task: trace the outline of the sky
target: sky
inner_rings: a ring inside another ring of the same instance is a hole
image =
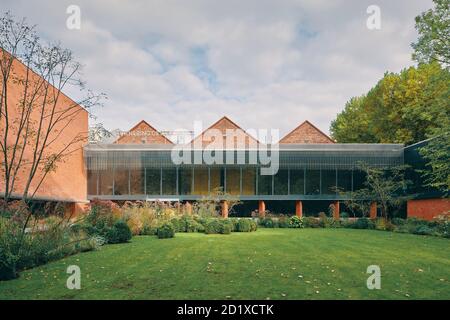
[[[0,0],[0,13],[9,10],[17,17],[26,17],[45,41],[58,42],[74,52],[76,59],[83,64],[83,77],[89,89],[107,94],[103,107],[93,110],[94,118],[90,120],[91,124],[101,122],[106,128],[127,130],[143,119],[160,130],[192,129],[194,120],[201,120],[206,127],[225,115],[244,128],[260,129],[279,128],[281,137],[306,119],[328,134],[331,121],[351,97],[366,93],[387,72],[397,72],[413,64],[410,44],[417,39],[414,17],[433,6],[431,0],[319,0],[303,1],[229,0],[225,1],[197,0],[126,1],[120,0],[61,1],[38,0],[34,1]],[[81,14],[80,29],[67,29],[66,22],[70,15],[65,12],[70,5],[78,5]],[[371,4],[380,7],[380,29],[369,29],[366,23],[371,14],[366,11]]]

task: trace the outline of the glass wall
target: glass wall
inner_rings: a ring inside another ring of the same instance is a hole
[[[239,195],[240,193],[240,168],[226,168],[226,192],[229,194],[235,195]]]
[[[146,171],[146,194],[149,195],[160,195],[161,193],[161,169],[157,168],[148,168],[144,171]]]
[[[210,168],[210,190],[212,193],[215,192],[222,190],[223,191],[224,190],[224,186],[225,176],[224,168],[215,167],[211,167],[213,168]]]
[[[304,169],[291,169],[290,172],[290,194],[295,195],[302,195],[305,193],[304,186],[305,182],[304,177]]]
[[[337,174],[336,170],[322,170],[321,175],[322,179],[322,183],[321,185],[322,187],[321,194],[335,194],[336,192],[336,180]]]
[[[192,168],[188,168],[184,167],[183,168],[179,168],[178,172],[179,178],[179,193],[182,195],[190,195],[192,192],[192,183],[193,185],[192,176]]]
[[[87,170],[87,193],[90,195],[97,195],[98,193],[97,187],[98,173],[97,171]]]
[[[177,180],[177,167],[165,168],[128,169],[118,168],[114,170],[87,171],[87,186],[89,195],[145,195],[206,195],[215,190],[223,190],[229,194],[246,196],[257,195],[336,195],[336,181],[338,190],[345,192],[364,188],[365,174],[359,170],[307,169],[279,169],[276,175],[262,175],[259,168],[245,167],[206,167],[178,168],[178,184]]]
[[[338,170],[338,187],[340,191],[349,192],[347,191],[352,191],[352,171],[350,170]]]
[[[98,187],[100,196],[101,195],[112,195],[113,193],[113,181],[114,173],[112,169],[108,169],[110,170],[100,170],[99,173],[99,178],[98,182],[99,186]]]
[[[245,195],[255,195],[256,193],[256,168],[244,168],[246,167],[242,168],[242,194]]]
[[[365,188],[364,181],[365,183],[366,176],[365,178],[365,173],[359,170],[354,170],[353,173],[353,190],[355,191],[360,189]]]
[[[194,190],[193,194],[203,195],[207,195],[209,192],[209,186],[208,181],[209,181],[208,177],[209,173],[208,172],[208,168],[203,168],[195,167],[194,170]]]
[[[320,194],[320,170],[313,170],[307,169],[306,172],[306,188],[305,193],[308,195],[315,195]]]
[[[176,168],[164,168],[162,171],[162,194],[165,195],[176,195],[177,193],[177,176],[177,172]]]
[[[271,195],[272,193],[272,175],[263,175],[262,176],[261,171],[259,168],[258,183],[258,194],[261,195]]]
[[[132,169],[134,170],[130,170],[130,193],[134,195],[141,195],[145,194],[145,177],[144,173],[145,171],[141,169]]]
[[[125,195],[130,194],[129,191],[129,171],[126,169],[122,169],[116,168],[114,171],[114,195]]]
[[[276,175],[274,175],[274,194],[277,195],[287,195],[288,193],[288,170],[286,169],[279,169]]]

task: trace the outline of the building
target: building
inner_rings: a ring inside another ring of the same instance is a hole
[[[83,146],[87,143],[88,125],[88,112],[67,96],[46,82],[50,88],[48,92],[58,92],[58,97],[55,101],[54,115],[61,115],[61,120],[55,126],[48,137],[47,141],[52,141],[51,146],[45,150],[44,157],[65,149],[63,161],[57,163],[55,170],[49,172],[39,185],[41,178],[42,170],[37,170],[35,178],[29,189],[29,194],[35,193],[34,203],[56,202],[65,204],[69,212],[76,212],[81,210],[88,204],[87,195],[87,182],[83,154]],[[11,149],[16,143],[17,135],[14,134],[17,121],[24,113],[19,111],[24,94],[24,86],[15,81],[9,81],[7,85],[8,95],[8,117],[9,133],[6,145],[10,153],[9,157],[12,158]],[[16,178],[16,182],[12,194],[12,199],[21,199],[30,169],[27,161],[33,157],[32,147],[28,146],[24,151],[22,164]],[[27,67],[17,59],[12,59],[12,76],[18,79],[26,79]],[[30,113],[30,126],[37,126],[41,118],[41,107],[34,107]],[[28,68],[29,83],[41,83],[42,78]],[[2,139],[5,135],[6,122],[5,117],[0,116],[0,135]],[[5,191],[4,175],[1,171],[0,180],[0,197]],[[36,96],[35,101],[36,106],[42,106],[42,97]],[[42,117],[42,127],[48,126],[48,117]],[[70,116],[66,115],[67,106],[70,106]],[[45,104],[46,109],[52,109],[52,104]],[[2,56],[0,51],[0,61]]]
[[[122,136],[113,144],[91,145],[85,146],[85,155],[88,180],[88,199],[100,199],[118,201],[132,200],[153,201],[173,201],[190,202],[198,200],[220,188],[228,194],[238,196],[243,203],[238,210],[242,215],[249,215],[252,210],[281,212],[311,215],[321,211],[327,212],[330,204],[334,204],[336,217],[346,209],[343,204],[346,197],[337,192],[336,188],[348,191],[355,190],[363,186],[364,174],[357,169],[360,161],[370,165],[385,168],[404,164],[404,146],[400,144],[338,144],[308,121],[304,122],[280,140],[278,146],[278,171],[273,175],[261,172],[268,166],[259,155],[259,150],[273,146],[264,144],[226,117],[223,117],[192,140],[188,145],[187,152],[191,160],[212,146],[232,155],[233,162],[212,163],[203,157],[199,156],[200,162],[174,163],[172,153],[175,146],[147,122],[142,121],[130,130],[127,136]],[[373,218],[376,214],[375,205],[370,212]],[[233,136],[227,135],[227,130],[233,131]],[[224,215],[228,214],[224,200]],[[248,160],[253,157],[258,160],[252,162]]]
[[[31,195],[35,190],[34,202],[64,203],[70,212],[82,211],[91,199],[100,199],[118,201],[135,200],[152,201],[193,202],[220,189],[239,198],[244,203],[237,209],[241,215],[248,215],[256,209],[260,212],[267,210],[289,214],[310,215],[328,211],[330,205],[334,204],[334,213],[336,217],[346,210],[344,202],[346,198],[335,189],[350,191],[363,187],[364,174],[357,169],[360,161],[376,167],[388,168],[406,163],[420,169],[425,164],[417,151],[425,142],[406,147],[400,144],[338,144],[308,121],[303,122],[275,144],[259,139],[254,133],[243,129],[225,116],[182,146],[181,153],[194,161],[177,163],[173,158],[173,151],[179,147],[144,120],[140,122],[111,144],[87,144],[88,122],[88,112],[61,92],[56,107],[57,113],[69,105],[75,105],[73,115],[66,123],[62,122],[48,138],[56,140],[52,148],[60,149],[69,144],[76,136],[81,135],[82,139],[71,145],[63,162],[58,163],[57,167],[46,176],[41,185],[32,184],[30,190]],[[409,192],[413,197],[407,204],[404,215],[429,219],[450,211],[450,201],[435,191],[424,188],[418,173],[411,169],[409,174],[414,183]],[[24,93],[23,87],[13,82],[8,84],[8,105],[18,106]],[[21,199],[28,169],[25,164],[18,176],[12,195],[12,199]],[[18,59],[13,60],[13,71],[18,78],[24,78],[28,69]],[[17,108],[10,108],[10,126],[20,115]],[[223,153],[225,158],[233,161],[211,162],[211,158],[216,159],[216,154]],[[39,120],[39,110],[32,110],[31,119]],[[15,143],[14,135],[9,135],[7,145],[12,147]],[[376,205],[371,204],[371,217],[377,216]],[[227,203],[223,197],[223,214],[228,216]],[[276,161],[276,174],[266,174]],[[0,120],[0,135],[5,127],[4,116]],[[38,80],[38,75],[29,69],[31,79]],[[30,152],[24,152],[24,160],[33,156]],[[0,183],[0,196],[4,191],[4,183]]]

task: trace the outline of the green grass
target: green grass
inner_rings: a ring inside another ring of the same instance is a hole
[[[262,229],[252,233],[234,233],[230,235],[178,234],[175,238],[160,240],[151,236],[134,237],[130,244],[108,245],[98,251],[79,254],[22,273],[19,279],[0,283],[0,299],[450,299],[450,243],[448,239],[378,231],[342,229]],[[81,290],[67,290],[66,285],[66,267],[73,264],[81,266]],[[366,286],[366,270],[369,265],[380,265],[382,277],[380,290],[368,290]]]

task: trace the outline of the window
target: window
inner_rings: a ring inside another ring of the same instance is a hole
[[[146,171],[146,194],[149,195],[160,195],[161,192],[160,187],[161,169],[159,168],[147,168]]]
[[[288,193],[288,170],[286,169],[279,169],[276,175],[274,175],[274,194],[279,195],[287,195]]]
[[[226,171],[226,193],[234,195],[239,195],[240,193],[240,168],[227,168]]]
[[[129,173],[128,169],[116,168],[114,172],[114,195],[125,195],[129,194]]]
[[[336,170],[322,170],[321,174],[322,180],[322,187],[321,194],[336,194]]]
[[[176,168],[168,168],[162,170],[162,194],[165,195],[175,195],[177,194],[176,185]]]
[[[307,169],[306,172],[306,178],[305,176],[306,182],[306,191],[305,189],[307,195],[313,195],[320,194],[320,170],[313,170]]]
[[[259,169],[258,184],[258,194],[261,195],[272,195],[272,180],[273,176],[271,175],[262,175],[261,173],[261,169]]]
[[[242,194],[245,195],[255,195],[256,193],[256,168],[243,168],[242,171]]]
[[[192,191],[192,168],[184,167],[183,168],[179,168],[178,172],[179,176],[179,193],[183,195],[190,195]]]
[[[130,193],[136,195],[141,195],[145,194],[144,189],[145,180],[144,171],[143,169],[134,169],[130,170]]]
[[[304,169],[291,169],[290,172],[290,194],[297,195],[305,194],[304,193]]]

